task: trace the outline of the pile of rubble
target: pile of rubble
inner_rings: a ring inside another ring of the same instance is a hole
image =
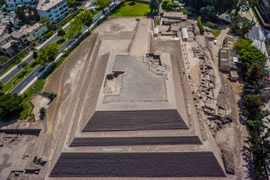
[[[200,85],[197,91],[197,96],[199,97],[195,99],[197,104],[201,107],[203,111],[205,116],[208,120],[207,124],[213,133],[214,135],[216,131],[217,131],[222,128],[222,126],[228,123],[232,122],[232,117],[231,119],[230,112],[231,112],[230,107],[226,106],[226,103],[224,104],[219,103],[219,94],[218,97],[215,96],[216,80],[215,72],[213,68],[213,64],[212,60],[201,54],[198,47],[196,51],[200,56]]]

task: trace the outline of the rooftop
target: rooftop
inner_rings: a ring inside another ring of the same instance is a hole
[[[64,2],[64,0],[39,0],[38,7],[37,5],[37,10],[44,10],[44,11],[48,10],[62,2]]]
[[[40,27],[42,25],[40,23],[36,23],[32,25],[25,25],[21,27],[20,32],[23,33],[29,33],[36,29]]]

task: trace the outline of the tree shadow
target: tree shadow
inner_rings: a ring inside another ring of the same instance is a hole
[[[129,6],[133,6],[137,4],[133,1],[128,3]]]
[[[242,166],[246,168],[247,168],[248,172],[247,173],[248,177],[245,177],[245,179],[256,179],[256,173],[254,169],[255,169],[251,157],[252,156],[248,147],[247,146],[243,146],[242,151],[241,149],[242,155],[243,160],[247,163],[246,164]]]

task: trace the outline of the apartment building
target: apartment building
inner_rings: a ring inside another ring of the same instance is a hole
[[[0,37],[0,50],[1,54],[11,57],[13,56],[19,51],[30,44],[31,42],[27,39],[27,35],[26,34],[19,31],[15,31],[10,34],[6,33]]]
[[[48,31],[48,28],[46,26],[39,23],[37,23],[33,25],[25,25],[21,27],[20,32],[23,34],[25,34],[28,41],[33,41],[41,37],[42,35]]]
[[[261,15],[265,18],[263,19],[267,22],[265,23],[270,23],[270,0],[260,0],[260,1],[259,5],[260,3]]]
[[[16,10],[18,6],[23,5],[29,5],[33,7],[37,7],[36,6],[38,2],[38,0],[5,0],[7,9],[11,11],[15,11]]]
[[[67,4],[65,0],[40,0],[37,7],[37,10],[40,17],[48,17],[51,23],[57,22],[58,21],[64,18],[68,13],[68,8]]]

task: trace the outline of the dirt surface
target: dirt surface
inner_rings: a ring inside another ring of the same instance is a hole
[[[50,99],[39,94],[36,94],[32,100],[31,101],[34,106],[34,108],[32,112],[34,114],[35,118],[35,120],[40,120],[40,109],[44,107],[46,109],[47,109],[49,105]]]
[[[44,150],[44,156],[48,157],[49,160],[47,164],[47,168],[43,170],[40,174],[41,179],[43,179],[46,173],[51,166],[56,157],[60,155],[66,135],[71,118],[64,118],[67,117],[72,117],[73,111],[70,111],[70,104],[75,102],[74,99],[78,99],[79,93],[75,93],[75,96],[72,97],[72,95],[76,89],[80,88],[82,86],[78,86],[84,76],[82,76],[86,70],[87,66],[90,62],[89,56],[91,55],[95,42],[95,40],[98,36],[94,34],[81,43],[81,44],[68,58],[48,79],[45,86],[44,91],[47,92],[51,92],[57,94],[57,96],[54,101],[48,109],[47,112],[48,129],[47,134],[47,139]],[[83,47],[89,47],[87,48],[81,48]]]
[[[31,163],[34,157],[35,147],[36,142],[37,144],[38,136],[33,135],[13,134],[8,134],[0,133],[0,142],[1,146],[0,155],[0,179],[8,179],[9,175],[13,172],[11,171],[17,172],[23,176],[23,172],[29,163]]]
[[[242,91],[242,84],[238,82],[232,82],[228,80],[228,75],[220,73],[220,77],[222,86],[220,90],[218,99],[218,103],[224,106],[227,106],[227,109],[231,109],[231,116],[233,120],[232,123],[226,124],[221,130],[217,131],[215,139],[220,148],[224,150],[225,153],[230,151],[230,154],[225,155],[228,161],[232,162],[228,168],[234,168],[234,175],[229,175],[230,179],[251,179],[255,177],[250,172],[250,168],[249,161],[246,155],[246,144],[245,142],[247,138],[248,134],[246,127],[246,125],[241,123],[240,113],[240,109],[238,104],[240,100],[240,96]],[[223,40],[227,35],[229,29],[224,29],[221,33],[217,40],[217,45],[210,41],[208,43],[208,47],[211,53],[216,69],[218,69],[218,58],[219,50],[222,46]]]

